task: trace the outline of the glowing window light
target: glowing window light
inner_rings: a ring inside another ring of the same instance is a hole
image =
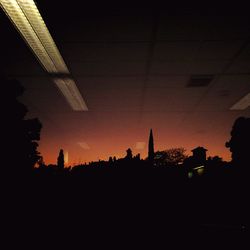
[[[203,166],[197,166],[199,167],[195,167],[194,170],[203,169],[205,167]]]
[[[229,109],[232,110],[243,110],[248,108],[249,106],[250,108],[250,93],[247,94],[247,95],[242,98]]]
[[[55,78],[53,79],[55,83],[65,97],[72,109],[76,111],[88,111],[88,110],[87,106],[80,93],[73,79],[67,78]]]
[[[201,168],[197,170],[198,175],[203,175],[205,170],[203,169],[205,168]]]

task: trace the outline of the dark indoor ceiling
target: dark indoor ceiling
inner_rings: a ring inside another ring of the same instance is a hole
[[[229,137],[233,122],[239,116],[250,116],[250,109],[239,111],[230,109],[237,101],[250,92],[250,16],[245,14],[219,13],[198,13],[189,9],[173,12],[159,8],[117,8],[71,5],[58,1],[35,1],[89,109],[87,112],[73,112],[65,100],[4,13],[0,11],[1,47],[1,70],[6,76],[18,79],[27,89],[21,100],[29,107],[31,117],[39,117],[43,124],[40,149],[48,161],[56,157],[59,148],[62,147],[69,151],[72,163],[81,160],[93,160],[106,157],[110,154],[121,155],[128,146],[145,155],[147,150],[136,148],[136,142],[147,142],[149,127],[154,129],[156,149],[161,149],[176,146],[184,146],[189,150],[198,145],[206,147],[212,155],[218,154],[228,158],[229,151],[223,146]],[[190,85],[190,80],[199,77],[203,83]],[[89,144],[89,149],[79,147],[79,141]]]

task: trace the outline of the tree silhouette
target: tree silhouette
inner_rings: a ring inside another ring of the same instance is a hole
[[[59,169],[63,169],[64,167],[64,154],[62,148],[59,153],[59,155],[57,159],[57,165]]]
[[[111,164],[113,163],[113,159],[110,155],[108,162]]]
[[[187,158],[187,155],[185,155],[185,151],[187,151],[183,148],[181,147],[179,148],[173,148],[162,151],[157,151],[155,154],[155,161],[156,165],[161,166],[174,166],[184,162],[183,161]]]
[[[241,167],[245,167],[250,165],[250,156],[249,158],[250,152],[250,118],[240,117],[235,121],[231,133],[231,137],[230,141],[226,143],[226,147],[230,148],[230,150],[232,153],[232,163],[237,166]]]
[[[44,161],[42,155],[39,160],[37,162],[39,168],[44,168],[46,165]]]
[[[148,150],[148,159],[150,163],[153,163],[154,157],[154,142],[152,129],[151,128],[149,137]]]
[[[3,127],[2,132],[2,137],[4,141],[4,159],[8,165],[12,165],[8,169],[8,171],[21,172],[30,171],[34,167],[35,163],[39,160],[40,156],[37,150],[38,145],[37,141],[41,140],[40,139],[40,132],[42,125],[38,119],[25,119],[25,115],[27,114],[27,109],[24,104],[21,103],[16,99],[24,93],[24,89],[19,82],[15,80],[0,79],[2,89],[1,94],[2,100],[5,99],[4,119],[2,123]]]

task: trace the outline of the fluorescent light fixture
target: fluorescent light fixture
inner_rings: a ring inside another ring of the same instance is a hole
[[[89,150],[90,148],[86,142],[78,142],[78,145],[85,150]]]
[[[45,23],[36,6],[33,0],[0,0],[0,5],[9,18],[37,58],[41,64],[45,69],[48,73],[55,74],[70,74],[70,73],[54,41],[47,28]],[[71,105],[74,110],[88,110],[74,81],[72,80],[66,80],[67,89],[63,84],[55,82],[67,100]],[[74,97],[77,100],[73,100]]]
[[[248,108],[249,106],[250,108],[250,93],[247,94],[247,95],[242,98],[235,104],[229,109],[231,110],[243,110]]]
[[[38,10],[33,0],[0,0],[0,5],[21,35],[22,35],[25,41],[29,46],[40,62],[49,73],[64,73],[68,75],[69,71],[58,50],[55,43],[48,30],[45,23]]]
[[[87,106],[80,93],[73,79],[69,78],[53,78],[54,81],[57,86],[65,97],[72,109],[76,111],[88,111],[88,110]]]

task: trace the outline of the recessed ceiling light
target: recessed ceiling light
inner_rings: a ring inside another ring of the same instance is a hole
[[[70,73],[49,31],[33,0],[0,0],[0,5],[9,18],[37,58],[38,60],[48,73],[53,74],[65,74],[69,75]],[[74,103],[73,107],[74,110],[87,110],[86,107],[82,109],[83,103],[80,99],[80,93],[75,83],[73,83],[70,91],[68,94],[66,88],[64,91],[61,90],[69,103]],[[77,98],[73,102],[72,98]],[[67,99],[68,95],[71,99]]]
[[[249,106],[250,108],[250,93],[247,94],[247,95],[242,98],[229,109],[232,110],[243,110],[248,108]]]

